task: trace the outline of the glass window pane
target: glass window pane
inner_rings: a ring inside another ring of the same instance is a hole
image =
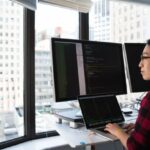
[[[143,5],[135,3],[125,2],[112,1],[104,0],[93,0],[94,2],[91,10],[89,14],[90,17],[89,22],[90,30],[89,28],[90,35],[90,39],[93,40],[103,41],[120,42],[145,42],[150,36],[150,29],[149,31],[150,23],[149,18],[150,10],[150,6]]]
[[[78,28],[79,30],[79,24],[78,19],[79,17],[78,12],[73,10],[55,6],[42,4],[39,3],[37,8],[35,26],[36,30],[35,59],[35,89],[36,111],[36,133],[40,132],[54,130],[53,125],[52,127],[53,118],[51,114],[51,106],[54,102],[54,85],[53,81],[52,64],[51,42],[51,37],[68,38],[78,39],[79,33]]]
[[[9,0],[1,0],[0,11],[0,142],[5,141],[19,137],[24,135],[24,126],[23,119],[24,121],[23,108],[23,82],[24,78],[23,73],[23,39],[23,7]]]

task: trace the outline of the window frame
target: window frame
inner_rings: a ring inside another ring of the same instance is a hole
[[[79,39],[84,40],[89,40],[89,13],[79,13]]]
[[[30,128],[33,127],[34,123],[33,123],[31,127],[27,124],[27,123],[31,118],[29,114],[29,113],[32,114],[31,111],[33,111],[34,108],[31,109],[33,110],[30,110],[31,104],[28,104],[32,101],[31,100],[30,98],[28,101],[26,100],[32,96],[29,97],[30,91],[33,87],[32,85],[31,87],[29,86],[31,83],[30,78],[31,74],[32,70],[33,62],[30,61],[33,56],[32,50],[29,54],[29,49],[33,49],[34,47],[34,39],[32,42],[31,38],[32,38],[34,34],[33,30],[34,22],[35,21],[31,22],[34,17],[34,12],[28,9],[24,8],[23,12],[24,16],[23,17],[24,24],[23,29],[23,39],[24,39],[23,43],[24,43],[23,47],[23,51],[24,57],[23,55],[24,61],[24,69],[23,67],[24,75],[24,79],[23,83],[24,89],[23,94],[24,100],[23,98],[24,106],[24,136],[12,139],[13,140],[3,141],[5,142],[0,142],[0,149],[4,148],[21,143],[26,141],[30,139],[31,135],[28,133],[30,130]],[[32,91],[32,95],[33,97],[33,93]],[[32,119],[34,120],[34,116]],[[33,99],[34,101],[34,98]]]

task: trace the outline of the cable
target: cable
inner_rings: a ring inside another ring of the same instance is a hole
[[[139,98],[136,98],[136,101],[140,102],[139,101],[141,102],[141,100],[143,97],[147,92],[143,92]]]

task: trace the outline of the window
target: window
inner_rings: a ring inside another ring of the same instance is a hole
[[[51,37],[70,38],[79,39],[79,12],[61,7],[57,7],[53,5],[46,5],[39,2],[38,7],[35,12],[25,8],[17,3],[13,2],[10,0],[0,0],[1,5],[0,6],[0,25],[0,56],[1,60],[0,69],[0,92],[0,115],[0,149],[26,140],[35,138],[39,134],[35,135],[34,129],[36,128],[36,133],[47,131],[51,131],[55,129],[51,125],[50,127],[52,121],[51,108],[52,103],[54,103],[54,87],[52,69],[51,47],[50,43]],[[31,82],[32,80],[34,84],[34,72],[35,70],[35,88]],[[34,28],[35,30],[35,48],[34,45],[34,37]],[[34,114],[36,114],[35,117],[35,128],[34,127]],[[34,102],[34,94],[33,94],[35,89],[35,103]],[[35,62],[35,69],[33,71],[34,65],[34,60]],[[34,26],[34,16],[35,18],[35,29]],[[35,105],[35,113],[33,107],[31,107]],[[34,59],[34,49],[35,51],[35,60]]]
[[[22,111],[24,106],[23,101],[23,88],[24,72],[23,70],[24,66],[23,61],[24,63],[23,54],[23,17],[24,11],[23,7],[15,3],[12,6],[11,3],[13,3],[9,0],[1,0],[2,5],[0,5],[0,12],[3,10],[3,13],[0,13],[0,18],[1,18],[0,25],[0,30],[2,33],[0,36],[1,41],[0,43],[0,47],[7,50],[0,53],[1,62],[0,69],[0,79],[1,77],[0,84],[1,88],[0,97],[0,142],[3,142],[15,139],[24,135],[24,115],[20,116],[18,110],[19,112],[18,108],[21,108]],[[18,11],[20,13],[14,13],[13,16],[14,18],[19,20],[19,22],[12,22],[11,19],[11,15],[10,15],[12,11],[14,12]],[[20,28],[16,30],[8,30],[9,28],[19,26]],[[14,58],[16,54],[19,55],[19,59],[14,60],[13,58]],[[19,32],[20,37],[13,37],[17,33],[15,32]],[[17,41],[21,41],[19,43],[15,45],[10,43],[13,43]],[[14,72],[19,72],[14,75],[11,70],[16,71]],[[14,53],[11,53],[11,49],[14,49]],[[16,78],[20,78],[19,83],[16,79],[15,81]],[[21,64],[19,65],[21,66],[16,66],[17,63]],[[9,37],[9,35],[12,35],[12,38]],[[21,88],[17,89],[17,87],[18,86]],[[14,65],[9,65],[9,64],[13,64]],[[9,10],[8,8],[9,5]],[[19,49],[18,51],[16,50]],[[15,95],[13,96],[10,95]]]
[[[54,102],[54,85],[53,81],[52,64],[51,41],[51,37],[68,38],[78,39],[79,37],[79,24],[78,17],[79,19],[78,11],[73,10],[60,7],[57,7],[53,5],[47,5],[40,3],[39,3],[37,7],[37,9],[35,19],[35,26],[36,30],[35,43],[35,98],[36,104],[35,102],[36,108],[36,131],[37,133],[46,131],[50,131],[54,130],[53,126],[52,125],[53,118],[51,115],[51,106]]]
[[[109,39],[107,41],[114,42],[121,42],[119,43],[128,42],[145,42],[150,36],[150,32],[149,28],[150,24],[149,18],[150,10],[148,6],[125,2],[111,1],[107,3],[106,4],[107,0],[93,0],[93,6],[89,14],[89,23],[90,29],[89,27],[90,40],[100,40],[105,41],[105,36],[103,33],[103,29],[104,31],[107,26],[107,29],[105,33],[106,35],[108,34],[109,35]],[[106,13],[106,11],[102,11],[96,10],[98,11],[101,18],[97,23],[98,14],[95,13],[96,9],[97,9],[105,4],[105,8],[108,8],[110,13]],[[98,30],[100,25],[101,26],[100,30]],[[140,35],[141,36],[137,36],[137,31],[138,33],[139,31],[138,35]],[[123,38],[118,38],[121,36]],[[105,19],[109,18],[109,20]],[[105,20],[105,22],[101,21]],[[127,36],[125,39],[125,35]]]

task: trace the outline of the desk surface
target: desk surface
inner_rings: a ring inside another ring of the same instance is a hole
[[[64,137],[64,138],[68,143],[71,147],[83,146],[88,145],[99,143],[109,142],[110,140],[110,139],[99,134],[92,133],[92,132],[88,130],[84,127],[79,127],[81,128],[76,129],[69,127],[70,126],[66,123],[61,123],[63,124],[56,124],[56,129],[61,136]]]
[[[93,133],[85,128],[86,127],[80,127],[76,129],[69,127],[69,123],[67,122],[63,122],[60,124],[56,123],[55,128],[58,133],[66,140],[71,147],[75,147],[85,145],[83,146],[88,145],[100,143],[104,143],[112,141],[109,137],[108,139],[107,137],[100,134],[97,134]],[[134,122],[136,118],[137,114],[138,113],[134,113],[130,116],[125,117],[126,122]]]

